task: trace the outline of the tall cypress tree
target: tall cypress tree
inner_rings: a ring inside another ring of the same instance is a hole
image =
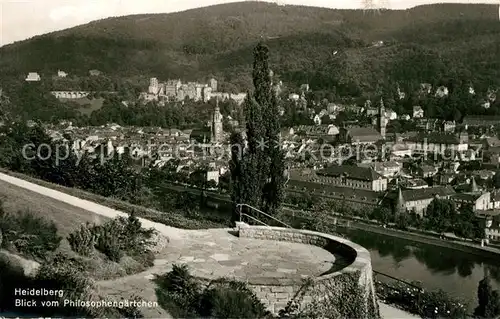
[[[478,290],[478,305],[476,309],[474,315],[485,318],[493,318],[497,317],[500,313],[500,309],[498,292],[492,289],[490,280],[487,274],[479,283]]]
[[[285,158],[280,139],[280,126],[279,117],[278,98],[276,92],[272,92],[269,106],[265,110],[265,117],[266,138],[269,142],[269,149],[268,153],[269,159],[269,178],[264,188],[263,198],[264,208],[265,211],[271,214],[276,214],[280,207],[284,197],[284,190],[285,178],[284,174],[285,168]]]
[[[230,166],[232,176],[231,185],[232,198],[234,203],[245,203],[273,214],[279,209],[283,198],[284,173],[284,155],[279,143],[279,135],[280,131],[278,101],[273,89],[271,72],[268,61],[269,57],[269,49],[260,43],[254,50],[253,81],[255,89],[253,93],[249,92],[244,105],[246,125],[246,137],[247,147],[240,158],[233,152]],[[240,137],[232,136],[232,145],[242,142]]]

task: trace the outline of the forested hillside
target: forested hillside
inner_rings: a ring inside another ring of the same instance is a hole
[[[408,10],[372,12],[278,5],[256,2],[245,2],[212,6],[178,13],[138,15],[106,19],[69,29],[37,37],[0,48],[0,73],[3,79],[22,79],[28,71],[36,71],[47,77],[62,69],[71,74],[84,75],[91,69],[98,69],[111,77],[154,76],[163,79],[179,77],[185,80],[202,80],[211,75],[242,90],[250,86],[250,71],[252,60],[252,49],[259,40],[264,40],[270,48],[272,68],[285,81],[294,85],[307,82],[315,89],[333,90],[340,95],[362,95],[384,87],[393,87],[396,82],[404,89],[413,88],[421,82],[438,84],[453,81],[460,83],[472,83],[478,91],[485,91],[487,86],[500,86],[500,28],[497,6],[476,4],[446,4],[422,6]],[[373,46],[373,41],[383,41],[383,46]]]

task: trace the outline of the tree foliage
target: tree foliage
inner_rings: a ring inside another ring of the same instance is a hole
[[[269,315],[262,303],[253,292],[247,287],[245,283],[232,280],[220,279],[212,281],[208,287],[204,290],[199,302],[199,314],[204,317],[219,318],[263,318]]]
[[[277,53],[270,62],[280,67],[276,71],[283,75],[283,80],[297,85],[308,82],[314,88],[334,90],[339,95],[358,95],[374,87],[382,79],[389,84],[399,82],[407,89],[409,85],[465,77],[478,86],[498,85],[497,62],[498,48],[495,41],[499,34],[498,19],[495,6],[466,4],[422,6],[402,11],[385,10],[379,15],[366,15],[360,10],[336,10],[299,6],[285,7],[268,4],[247,3],[242,5],[229,4],[167,15],[150,15],[138,25],[129,22],[135,17],[122,17],[109,19],[2,47],[0,71],[10,77],[24,77],[27,70],[39,70],[44,78],[50,78],[58,67],[78,76],[87,75],[89,69],[96,68],[113,77],[135,76],[140,73],[149,76],[195,79],[214,75],[223,80],[221,84],[230,90],[231,83],[242,92],[252,86],[248,74],[252,64],[249,48],[254,47],[262,34],[262,20],[266,25],[267,44]],[[374,47],[372,41],[384,41],[384,46]],[[119,91],[119,87],[106,85],[106,89]],[[91,89],[91,81],[87,84],[79,89]],[[184,25],[182,33],[177,31],[178,25]]]
[[[451,200],[436,198],[428,205],[426,213],[426,218],[427,228],[433,230],[440,232],[444,232],[452,230],[452,225],[454,218],[456,215],[456,209],[454,204]]]
[[[214,280],[205,287],[196,278],[192,276],[187,266],[174,264],[172,270],[156,279],[158,287],[156,291],[160,305],[164,308],[177,316],[188,317],[217,318],[263,318],[269,315],[264,306],[252,291],[244,283],[232,280],[228,280],[223,278]]]
[[[80,261],[59,252],[54,258],[44,261],[33,277],[25,275],[22,266],[3,256],[0,257],[0,311],[4,312],[30,316],[60,317],[79,316],[89,318],[116,317],[124,316],[128,317],[141,318],[143,314],[135,307],[122,308],[116,307],[103,307],[97,308],[66,305],[63,300],[94,301],[98,299],[106,299],[98,296],[94,282],[85,273],[85,266]],[[33,296],[32,299],[36,301],[36,305],[29,307],[20,306],[15,302],[19,298],[13,293],[15,289],[43,289],[63,293],[49,296]],[[44,306],[42,302],[51,302],[58,301],[60,305]]]
[[[260,43],[254,50],[254,59],[253,80],[255,89],[253,93],[249,92],[245,104],[246,137],[245,141],[241,137],[233,136],[231,142],[247,142],[242,152],[233,151],[231,163],[232,180],[231,185],[233,202],[242,203],[263,209],[265,212],[273,214],[279,209],[284,195],[284,155],[279,142],[280,127],[279,118],[278,102],[275,92],[273,91],[272,72],[269,67],[269,49]]]
[[[478,290],[478,305],[475,311],[475,315],[484,318],[496,318],[500,313],[500,303],[498,291],[497,291],[492,288],[489,276],[485,276],[479,283]]]
[[[135,197],[141,190],[141,175],[137,173],[126,163],[127,159],[112,153],[108,156],[104,147],[96,151],[97,157],[90,154],[83,154],[79,157],[69,147],[71,140],[66,145],[60,141],[53,141],[40,123],[30,128],[24,123],[17,123],[0,128],[0,142],[0,166],[15,171],[38,177],[44,180],[69,187],[79,187],[104,196],[113,196],[126,199]],[[41,147],[43,145],[49,147]]]

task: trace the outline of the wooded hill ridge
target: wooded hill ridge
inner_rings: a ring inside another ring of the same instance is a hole
[[[296,86],[308,82],[313,90],[335,90],[338,95],[360,96],[384,86],[394,87],[395,82],[403,89],[411,89],[423,82],[439,85],[449,83],[471,83],[477,91],[500,86],[500,23],[498,15],[498,6],[482,4],[439,4],[420,6],[406,10],[383,10],[379,11],[341,10],[300,6],[282,6],[260,2],[241,2],[213,6],[166,14],[145,14],[103,19],[72,28],[35,37],[0,48],[0,73],[6,78],[24,78],[28,72],[38,72],[43,76],[55,75],[58,69],[77,75],[87,75],[89,70],[97,69],[110,76],[127,77],[139,75],[164,79],[202,80],[213,75],[222,82],[231,83],[240,91],[251,87],[251,72],[253,47],[262,39],[270,47],[272,68],[284,81]],[[382,46],[373,44],[383,40]]]

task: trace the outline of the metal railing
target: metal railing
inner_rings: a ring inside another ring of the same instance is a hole
[[[254,207],[247,204],[238,204],[237,203],[236,208],[238,210],[240,222],[241,222],[244,216],[247,217],[252,220],[256,221],[256,222],[265,226],[270,227],[270,226],[257,218],[243,212],[243,208],[247,207],[251,211],[255,211],[261,214],[270,219],[273,220],[286,228],[294,228],[289,225],[266,213]]]
[[[384,273],[373,270],[372,270],[375,275],[386,277],[391,279],[406,286],[416,289],[420,290],[424,290],[423,289],[422,287],[417,285],[392,276]],[[390,289],[399,290],[398,288],[392,287]]]

